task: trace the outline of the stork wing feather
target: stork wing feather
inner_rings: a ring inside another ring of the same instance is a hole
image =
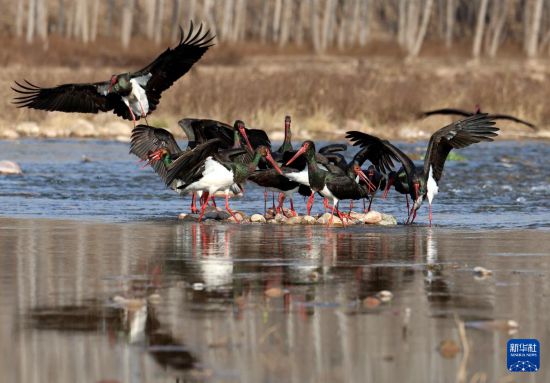
[[[194,27],[192,22],[186,37],[184,37],[183,29],[180,26],[180,40],[177,46],[173,48],[169,48],[161,54],[151,63],[144,68],[132,74],[132,78],[140,78],[150,76],[144,87],[149,101],[149,111],[154,110],[161,97],[161,93],[166,90],[177,80],[190,70],[193,65],[194,65],[212,45],[212,41],[216,36],[210,36],[210,31],[202,32],[202,23],[194,34]]]
[[[484,113],[479,113],[453,123],[440,129],[434,133],[430,139],[426,153],[424,163],[424,174],[428,174],[431,165],[433,172],[433,178],[437,181],[441,179],[445,161],[449,153],[453,149],[463,148],[475,143],[483,141],[493,141],[493,137],[497,136],[498,129],[492,120],[492,116]]]
[[[21,96],[15,97],[13,103],[18,107],[25,107],[42,110],[53,111],[91,113],[97,113],[100,111],[109,111],[118,106],[125,107],[121,100],[115,95],[107,94],[107,89],[110,82],[104,82],[81,84],[65,84],[50,88],[42,88],[25,80],[25,83],[15,82],[16,86],[11,88]]]
[[[167,167],[167,175],[165,179],[166,185],[169,185],[177,178],[183,181],[184,185],[188,185],[200,177],[202,172],[197,172],[204,164],[206,158],[215,154],[219,150],[221,141],[218,139],[214,139],[196,146],[194,149],[183,152],[178,158]]]
[[[441,108],[443,109],[439,109],[428,111],[424,111],[419,113],[418,117],[423,118],[434,115],[458,115],[466,117],[473,115],[474,113],[466,111],[460,109],[448,108]]]
[[[527,126],[535,130],[538,130],[537,126],[532,123],[529,122],[510,115],[500,114],[490,114],[489,117],[494,120],[507,120],[522,124]]]

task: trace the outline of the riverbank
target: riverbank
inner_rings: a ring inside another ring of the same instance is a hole
[[[471,110],[479,103],[484,111],[511,114],[534,123],[539,127],[536,131],[522,125],[500,122],[502,139],[550,139],[550,112],[543,101],[550,97],[550,68],[545,61],[531,61],[507,60],[472,62],[465,59],[425,59],[413,62],[398,61],[392,58],[369,58],[334,56],[295,55],[291,56],[255,56],[230,62],[208,61],[198,65],[163,95],[159,108],[147,119],[151,125],[165,128],[182,137],[177,121],[184,117],[212,118],[230,122],[238,118],[244,120],[248,126],[265,129],[274,140],[281,139],[284,115],[293,115],[293,139],[343,139],[346,130],[360,130],[390,139],[413,140],[429,138],[432,132],[453,120],[445,116],[416,119],[420,111],[446,107],[455,107]],[[97,115],[53,113],[15,108],[11,101],[15,94],[10,88],[15,80],[27,79],[41,86],[50,86],[70,82],[97,81],[132,68],[120,67],[106,67],[26,66],[11,63],[0,72],[0,99],[4,107],[0,120],[0,138],[13,139],[24,137],[59,138],[71,137],[128,140],[133,122],[122,120],[111,113]]]

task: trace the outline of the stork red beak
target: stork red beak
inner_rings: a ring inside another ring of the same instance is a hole
[[[283,173],[282,171],[275,160],[273,158],[270,151],[268,149],[267,153],[266,158],[268,161],[279,174],[283,175]]]
[[[290,165],[293,162],[306,151],[306,147],[304,146],[302,146],[296,153],[285,165],[286,166]]]
[[[385,189],[382,198],[384,199],[386,198],[388,194],[390,189],[394,182],[394,178],[392,177],[390,178],[389,178]]]
[[[244,138],[249,149],[252,153],[254,151],[249,140],[244,127],[245,126],[239,125],[239,129],[238,127],[240,133],[243,137]]]
[[[369,188],[369,191],[373,191],[377,189],[376,188],[374,184],[370,181],[363,171],[359,168],[354,170],[357,176],[366,183],[368,188]]]
[[[109,87],[108,88],[108,92],[111,92],[113,86],[116,84],[117,78],[114,74],[111,78]]]

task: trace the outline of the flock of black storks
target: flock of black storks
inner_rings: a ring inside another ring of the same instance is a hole
[[[423,113],[423,117],[435,114],[457,114],[466,118],[439,129],[431,136],[422,166],[418,167],[404,152],[386,140],[359,131],[348,131],[346,137],[359,149],[349,163],[342,154],[346,149],[346,144],[331,144],[317,150],[314,141],[307,140],[295,151],[291,139],[291,117],[286,115],[284,141],[277,150],[272,150],[269,138],[263,130],[246,128],[244,122],[237,120],[232,126],[215,120],[186,118],[178,122],[188,138],[188,146],[182,150],[171,133],[164,129],[145,125],[136,125],[136,121],[147,116],[156,109],[163,92],[188,71],[203,55],[212,44],[213,38],[208,31],[203,33],[202,26],[195,30],[193,23],[185,36],[182,29],[179,43],[175,48],[166,50],[151,63],[137,72],[114,75],[108,81],[84,84],[66,84],[51,88],[41,88],[27,81],[17,83],[12,89],[19,94],[14,101],[17,106],[52,111],[95,113],[112,110],[116,115],[134,122],[130,152],[151,165],[168,187],[180,194],[192,194],[192,213],[198,213],[201,220],[209,203],[215,204],[214,196],[221,193],[225,196],[225,208],[238,221],[229,204],[229,197],[243,192],[243,185],[247,180],[265,188],[264,211],[267,204],[267,190],[279,193],[277,212],[296,215],[292,199],[296,192],[308,198],[306,214],[310,215],[316,192],[324,198],[324,207],[328,208],[328,200],[332,200],[331,225],[335,212],[343,222],[350,216],[339,209],[340,200],[364,200],[369,200],[369,207],[377,190],[384,190],[384,198],[392,185],[397,192],[406,195],[408,216],[406,223],[413,223],[423,201],[428,198],[430,226],[432,221],[431,204],[437,192],[446,159],[450,151],[484,141],[492,141],[498,131],[493,119],[508,119],[534,127],[529,123],[510,116],[481,113],[478,106],[473,113],[452,109],[443,109]],[[290,200],[290,211],[282,208],[286,198]],[[362,166],[368,161],[371,165],[364,171]],[[197,206],[197,195],[200,200],[200,210]]]

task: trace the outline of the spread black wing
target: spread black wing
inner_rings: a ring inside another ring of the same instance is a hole
[[[196,180],[202,176],[202,169],[204,169],[204,163],[207,158],[217,153],[220,148],[220,140],[214,139],[196,146],[194,149],[183,152],[178,158],[167,167],[167,174],[165,180],[166,185],[169,186],[176,178],[182,181],[184,185],[180,188],[183,188]]]
[[[161,148],[166,148],[172,157],[173,159],[180,155],[182,151],[175,140],[172,134],[165,129],[152,127],[147,125],[137,125],[132,131],[131,138],[130,153],[145,161],[149,159],[149,154]],[[166,166],[160,161],[156,161],[150,164],[155,171],[163,180],[166,179]]]
[[[13,103],[18,107],[25,107],[48,111],[76,112],[87,113],[97,113],[100,111],[106,112],[116,108],[125,109],[125,105],[119,96],[115,94],[108,94],[107,90],[109,86],[109,82],[88,83],[76,84],[65,84],[50,88],[42,88],[25,80],[24,83],[15,82],[16,86],[11,89],[21,95],[14,98]]]
[[[510,115],[500,114],[490,114],[489,117],[494,120],[507,120],[522,124],[527,126],[535,130],[538,130],[537,126],[529,122]]]
[[[185,38],[183,30],[180,26],[180,40],[177,46],[173,48],[169,48],[160,55],[151,63],[144,68],[132,74],[131,78],[147,77],[145,88],[147,97],[149,101],[149,110],[153,112],[161,97],[161,93],[170,87],[177,80],[190,70],[193,65],[200,59],[212,44],[211,43],[215,36],[210,36],[210,31],[202,32],[202,23],[195,33],[192,21],[190,28]]]
[[[490,115],[479,113],[453,123],[436,131],[430,139],[426,153],[424,164],[424,173],[427,177],[431,166],[433,170],[433,178],[437,181],[441,179],[445,161],[449,153],[453,149],[457,149],[466,147],[472,144],[484,141],[493,141],[493,137],[497,136],[498,128],[494,126],[495,124]]]
[[[466,117],[473,115],[474,113],[466,111],[460,109],[448,108],[441,108],[443,109],[439,109],[428,111],[420,112],[419,114],[419,118],[422,118],[434,115],[457,115],[461,116]]]

